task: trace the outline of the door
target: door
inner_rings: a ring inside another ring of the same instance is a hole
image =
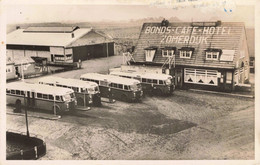
[[[55,55],[51,54],[51,62],[54,62],[54,56]]]

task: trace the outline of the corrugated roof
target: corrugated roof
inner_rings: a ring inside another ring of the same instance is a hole
[[[43,32],[50,33],[48,32],[61,33],[70,33],[79,28],[77,27],[28,27],[28,28],[23,31],[26,32],[41,32],[45,33]]]
[[[196,66],[205,67],[217,67],[234,68],[236,61],[235,61],[239,55],[239,48],[241,44],[244,31],[244,23],[236,22],[223,22],[215,26],[195,26],[196,24],[189,22],[180,22],[176,23],[169,23],[168,27],[171,30],[165,30],[165,32],[159,31],[158,33],[159,28],[155,33],[152,32],[156,31],[156,27],[161,27],[161,23],[144,23],[142,28],[136,48],[133,57],[136,62],[145,62],[145,48],[153,46],[158,46],[159,48],[156,52],[153,63],[162,64],[166,61],[167,57],[162,56],[162,48],[170,46],[179,49],[183,47],[191,47],[195,49],[190,59],[186,59],[180,58],[179,51],[175,52],[176,65]],[[234,60],[230,62],[226,61],[214,61],[206,60],[206,56],[205,49],[210,48],[226,50],[234,50]],[[215,27],[215,33],[207,33],[203,32],[204,28],[208,28]],[[195,43],[197,42],[191,42],[191,36],[199,41],[200,36],[202,41]],[[192,27],[196,27],[196,33],[192,32]],[[186,32],[181,30],[186,27]],[[147,28],[155,27],[153,30]],[[187,42],[184,41],[187,36]],[[187,29],[188,26],[191,29]]]
[[[60,46],[65,47],[72,43],[92,30],[91,28],[79,28],[81,29],[76,29],[73,33],[74,34],[74,38],[72,38],[72,33],[65,33],[57,32],[58,33],[50,32],[46,33],[38,32],[24,32],[25,29],[19,29],[15,31],[8,34],[7,37],[7,44],[18,45],[26,45],[45,46]]]

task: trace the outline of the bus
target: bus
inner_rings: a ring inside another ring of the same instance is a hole
[[[111,75],[107,75],[95,73],[87,73],[82,75],[81,75],[80,79],[84,81],[90,81],[94,82],[98,84],[100,88],[101,97],[106,97],[110,98],[112,94],[113,99],[124,101],[126,102],[137,101],[141,100],[143,93],[140,81],[136,80],[129,80],[129,79]]]
[[[6,86],[6,100],[7,104],[14,105],[17,107],[26,106],[30,108],[40,109],[44,110],[48,110],[52,111],[57,114],[61,114],[66,111],[74,110],[74,109],[77,104],[74,92],[72,89],[43,85],[23,82],[13,82],[11,83],[7,83]]]
[[[69,88],[74,90],[77,101],[77,105],[84,106],[89,106],[91,105],[100,106],[101,104],[100,92],[98,84],[94,82],[85,82],[80,80],[68,78],[64,78],[52,76],[47,76],[49,77],[44,77],[38,80],[39,84],[43,84],[48,85],[61,87],[65,88]]]
[[[111,71],[110,74],[111,75],[134,79],[138,80],[141,82],[143,91],[149,93],[149,92],[152,93],[159,95],[168,95],[173,93],[173,91],[175,88],[173,81],[173,79],[171,75],[162,74],[152,73],[140,72],[132,71],[134,72],[126,71]]]

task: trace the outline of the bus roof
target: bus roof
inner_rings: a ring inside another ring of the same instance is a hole
[[[58,84],[70,86],[84,88],[94,87],[98,86],[98,84],[94,82],[87,81],[83,81],[76,79],[69,78],[65,78],[54,76],[47,76],[49,77],[44,77],[38,80],[40,81],[37,82],[55,83],[59,83]]]
[[[154,73],[138,72],[133,72],[117,71],[113,71],[109,74],[114,75],[121,75],[125,76],[136,77],[140,76],[141,78],[152,79],[165,80],[169,78],[173,78],[172,77],[171,75],[162,74]]]
[[[22,82],[11,82],[13,83],[8,83],[6,84],[6,88],[11,89],[25,91],[29,91],[39,93],[47,94],[58,95],[62,95],[75,92],[72,89],[59,87],[52,86],[39,84],[30,83]]]
[[[81,78],[86,78],[102,81],[107,80],[108,82],[121,84],[128,85],[133,85],[141,82],[139,81],[134,79],[130,79],[116,76],[110,75],[101,74],[97,73],[88,73],[81,75],[80,79]]]

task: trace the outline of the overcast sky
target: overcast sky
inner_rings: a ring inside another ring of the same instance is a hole
[[[137,19],[149,17],[157,17],[161,16],[166,18],[175,17],[179,18],[182,21],[206,21],[212,18],[219,19],[225,21],[241,21],[245,22],[247,26],[251,27],[254,26],[254,6],[240,6],[232,4],[230,5],[223,5],[211,7],[199,7],[201,8],[188,7],[173,9],[173,7],[161,7],[149,5],[15,5],[7,6],[6,10],[7,16],[7,24],[25,23],[60,22],[64,23],[67,22],[92,22],[108,20],[116,21],[133,19]]]

